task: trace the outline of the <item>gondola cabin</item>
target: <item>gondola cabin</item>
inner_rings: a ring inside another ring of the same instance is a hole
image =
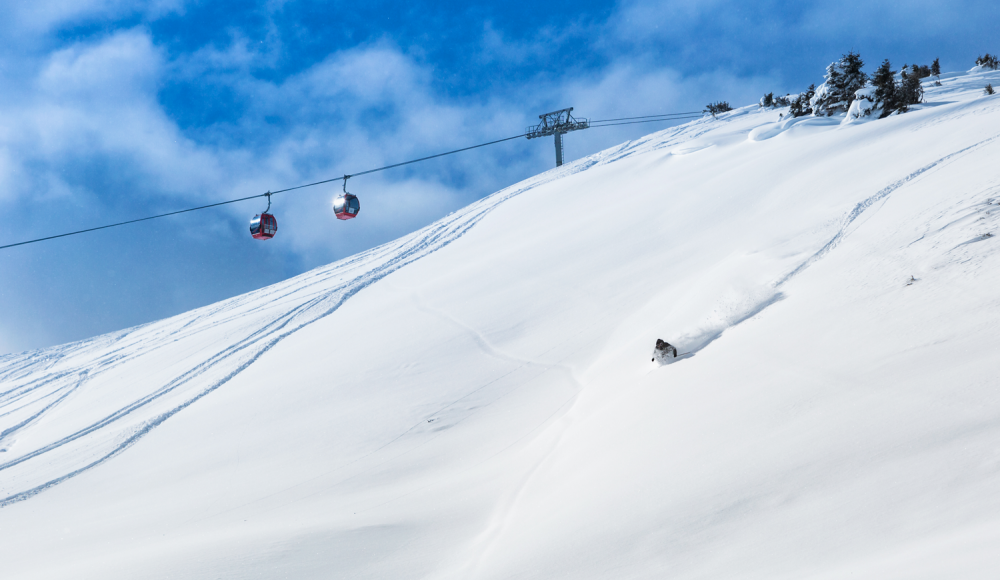
[[[343,220],[351,219],[356,217],[360,209],[360,203],[357,197],[352,194],[348,193],[339,196],[334,200],[333,209],[338,219]]]
[[[277,224],[274,216],[268,213],[264,213],[259,215],[255,215],[251,220],[250,225],[250,231],[253,238],[261,240],[271,239],[275,234],[277,230]]]

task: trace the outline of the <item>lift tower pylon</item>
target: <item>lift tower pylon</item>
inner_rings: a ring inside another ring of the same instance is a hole
[[[570,114],[574,108],[570,107],[538,116],[541,121],[538,125],[526,128],[525,134],[528,139],[553,135],[554,139],[556,155],[556,167],[561,166],[563,162],[563,154],[562,135],[569,132],[589,128],[590,124],[588,119],[576,119]]]

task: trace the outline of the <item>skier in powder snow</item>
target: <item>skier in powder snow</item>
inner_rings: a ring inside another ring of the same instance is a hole
[[[658,354],[661,359],[669,355],[673,358],[677,358],[678,354],[676,347],[661,339],[657,339],[656,345],[655,347],[653,361],[655,361]]]

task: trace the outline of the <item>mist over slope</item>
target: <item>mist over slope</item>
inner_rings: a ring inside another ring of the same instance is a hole
[[[1000,81],[1000,72],[950,74],[910,113],[861,124],[841,124],[842,117],[780,119],[781,110],[742,109],[650,135],[516,184],[400,240],[261,290],[165,320],[72,344],[0,358],[0,556],[4,578],[377,578],[725,577],[729,578],[988,577],[1000,562],[993,548],[1000,539],[1000,399],[998,221],[1000,217],[1000,97],[982,97],[982,86]],[[665,367],[649,361],[657,337],[693,354]]]

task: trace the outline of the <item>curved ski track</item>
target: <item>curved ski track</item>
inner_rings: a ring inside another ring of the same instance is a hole
[[[921,176],[925,173],[952,160],[999,139],[1000,134],[986,139],[944,156],[914,171],[902,178],[894,182],[858,203],[842,218],[840,226],[833,237],[815,253],[773,284],[777,289],[814,263],[822,258],[839,245],[848,233],[849,227],[864,213],[878,202],[883,200],[898,189]]]

